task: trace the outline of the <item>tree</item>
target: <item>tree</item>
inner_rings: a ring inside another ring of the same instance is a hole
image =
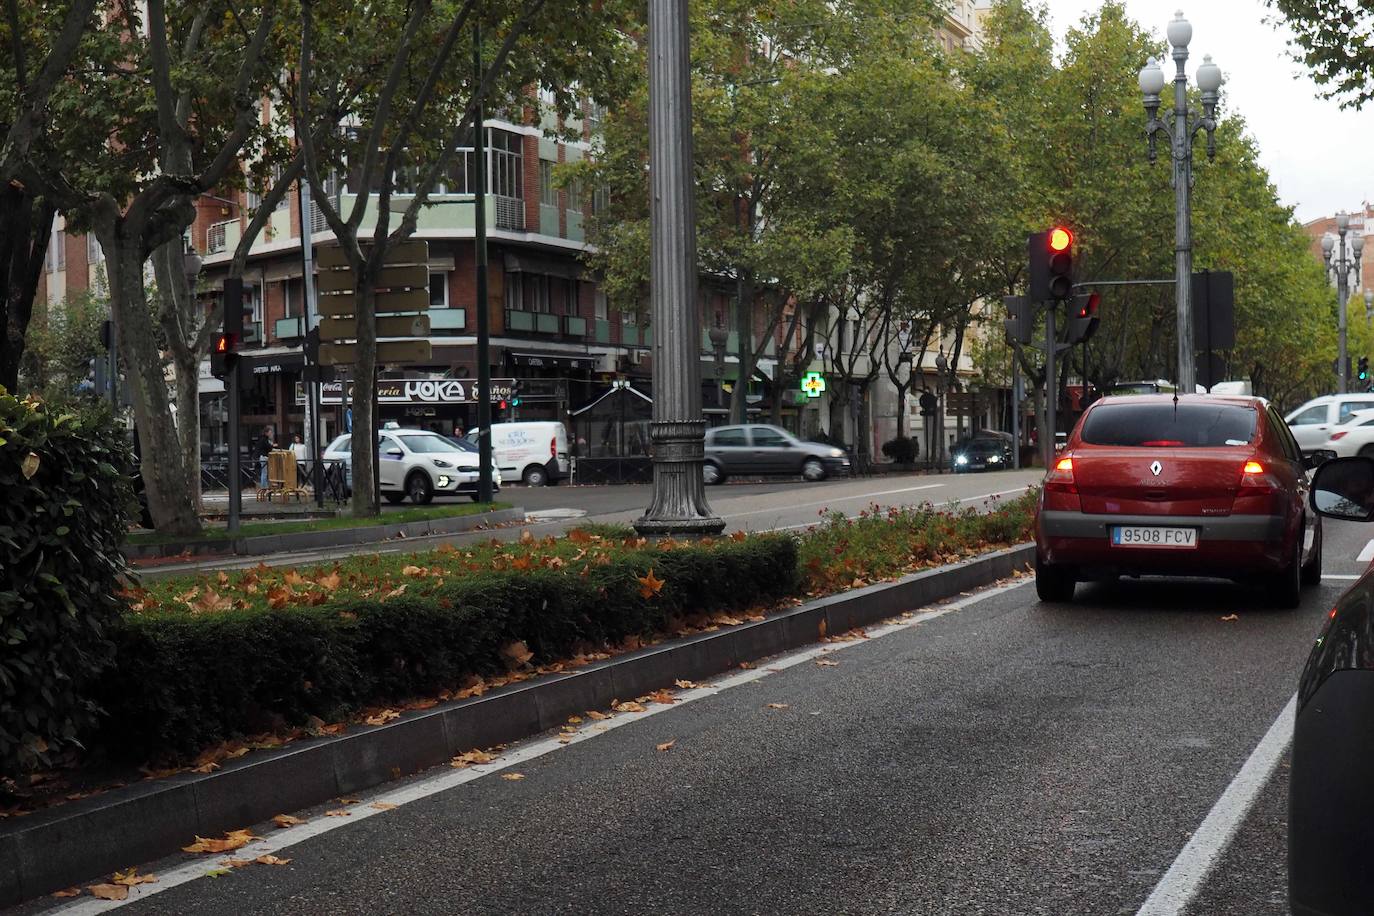
[[[1300,52],[1294,56],[1311,70],[1314,80],[1323,87],[1327,98],[1343,97],[1342,106],[1360,108],[1374,97],[1374,46],[1368,38],[1374,28],[1374,9],[1363,3],[1352,4],[1338,0],[1266,0],[1268,7],[1276,9],[1294,33],[1294,40]]]
[[[460,147],[470,142],[479,105],[522,104],[530,86],[551,87],[560,113],[567,114],[580,99],[572,88],[610,98],[630,5],[606,0],[589,10],[574,0],[507,0],[503,2],[382,2],[361,12],[351,0],[302,0],[293,119],[302,147],[305,172],[317,203],[357,279],[353,293],[358,332],[355,389],[364,400],[354,418],[354,441],[371,442],[376,437],[372,419],[377,363],[375,316],[377,282],[389,252],[414,233],[420,215]],[[376,515],[374,449],[354,449],[354,513],[360,516]],[[349,207],[335,205],[325,179],[346,174],[354,196]],[[474,68],[469,37],[476,26],[485,34],[489,53]],[[400,195],[403,178],[410,198],[393,230],[392,199]],[[386,77],[374,86],[357,75],[380,71]],[[414,66],[420,48],[428,48],[424,66]],[[366,35],[366,54],[357,54],[358,37]],[[361,83],[367,88],[350,96],[347,87]],[[359,124],[358,130],[336,131],[339,124]]]

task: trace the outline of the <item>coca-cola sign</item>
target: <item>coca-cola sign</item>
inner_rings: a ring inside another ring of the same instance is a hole
[[[467,379],[382,379],[377,382],[377,402],[383,404],[463,404],[476,403],[477,382]],[[321,405],[341,405],[344,401],[345,383],[349,402],[353,400],[354,382],[332,381],[321,384]],[[490,398],[494,401],[510,398],[514,378],[491,379]]]

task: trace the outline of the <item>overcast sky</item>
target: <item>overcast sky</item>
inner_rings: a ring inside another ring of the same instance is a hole
[[[1129,14],[1162,41],[1166,24],[1180,7],[1194,27],[1188,64],[1190,82],[1204,54],[1211,54],[1224,72],[1223,105],[1243,116],[1260,149],[1261,162],[1269,172],[1282,202],[1295,207],[1297,220],[1307,221],[1343,208],[1353,209],[1374,195],[1374,176],[1364,165],[1374,144],[1374,106],[1362,112],[1341,109],[1336,101],[1323,100],[1317,93],[1317,86],[1287,52],[1288,28],[1265,23],[1270,10],[1259,0],[1125,0]],[[1067,29],[1100,4],[1094,0],[1045,0],[1051,15],[1051,26],[1061,43]],[[1172,74],[1174,65],[1169,61],[1165,72]]]

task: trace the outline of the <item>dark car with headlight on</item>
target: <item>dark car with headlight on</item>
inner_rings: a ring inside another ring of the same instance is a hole
[[[1013,467],[1012,445],[1009,439],[986,434],[959,441],[951,449],[951,468],[956,473],[975,471],[1009,469]]]

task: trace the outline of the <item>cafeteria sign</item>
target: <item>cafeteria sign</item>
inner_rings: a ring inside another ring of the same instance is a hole
[[[379,404],[465,404],[476,403],[477,385],[475,381],[460,379],[379,379],[377,383],[377,400]],[[322,382],[320,404],[325,405],[341,405],[344,401],[344,381]],[[493,402],[510,398],[514,379],[491,379],[490,398]],[[354,382],[347,383],[348,401],[353,399]]]

